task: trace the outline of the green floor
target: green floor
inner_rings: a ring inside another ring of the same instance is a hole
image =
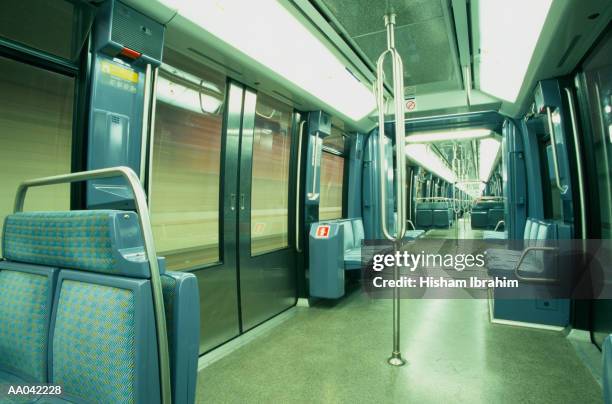
[[[408,364],[400,368],[389,367],[385,361],[391,350],[391,300],[372,300],[356,287],[350,294],[336,303],[321,302],[309,308],[295,308],[296,314],[267,333],[205,368],[199,373],[197,399],[201,403],[500,403],[602,403],[602,391],[592,375],[582,363],[568,340],[560,333],[490,324],[487,300],[403,300],[402,305],[402,324],[401,347]]]

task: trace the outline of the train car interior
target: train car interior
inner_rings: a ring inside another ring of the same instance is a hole
[[[612,275],[608,276],[612,247],[612,1],[599,0],[0,0],[0,403],[566,403],[612,403]],[[452,272],[443,263],[429,265],[429,255],[454,262]],[[565,292],[557,275],[572,279],[571,292]],[[592,252],[588,260],[575,258],[577,249]],[[467,252],[482,252],[468,265]],[[583,275],[597,264],[597,276]]]

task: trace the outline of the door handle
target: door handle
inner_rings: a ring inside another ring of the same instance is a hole
[[[240,210],[244,210],[245,208],[245,195],[246,194],[242,193],[240,195]]]
[[[230,210],[233,211],[235,210],[236,199],[236,195],[235,193],[231,193],[230,196]]]

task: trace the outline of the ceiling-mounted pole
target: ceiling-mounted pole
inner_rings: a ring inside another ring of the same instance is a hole
[[[401,57],[395,48],[394,39],[395,13],[388,13],[384,17],[387,34],[387,48],[380,56],[377,62],[377,78],[375,88],[378,109],[379,121],[378,143],[379,157],[380,193],[380,217],[382,232],[384,236],[395,244],[395,248],[399,249],[406,231],[406,188],[405,183],[406,175],[405,152],[405,127],[403,65]],[[387,227],[387,200],[386,196],[387,166],[384,153],[385,137],[384,61],[388,52],[392,57],[392,64],[395,130],[396,164],[395,170],[396,182],[397,231],[395,235],[390,234]],[[400,366],[406,364],[400,353],[400,306],[399,289],[397,285],[393,290],[393,350],[391,356],[388,360],[389,365]],[[399,279],[399,268],[396,264],[394,271],[394,280]]]
[[[472,87],[472,83],[471,70],[469,64],[464,67],[465,74],[464,75],[465,79],[464,88],[465,88],[466,102],[468,109],[471,107],[472,99],[471,95],[473,94],[471,93]]]

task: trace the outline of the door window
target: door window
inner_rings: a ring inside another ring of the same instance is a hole
[[[280,249],[288,246],[288,220],[289,166],[292,113],[293,109],[259,92],[257,96],[253,144],[252,167],[251,204],[251,254],[255,255]]]
[[[223,120],[223,108],[226,90],[225,79],[222,75],[191,67],[190,63],[173,54],[167,54],[166,59],[172,65],[163,65],[160,69],[157,85],[157,95],[150,194],[151,217],[156,246],[160,254],[166,257],[168,269],[183,270],[219,261],[219,202],[221,143]]]

